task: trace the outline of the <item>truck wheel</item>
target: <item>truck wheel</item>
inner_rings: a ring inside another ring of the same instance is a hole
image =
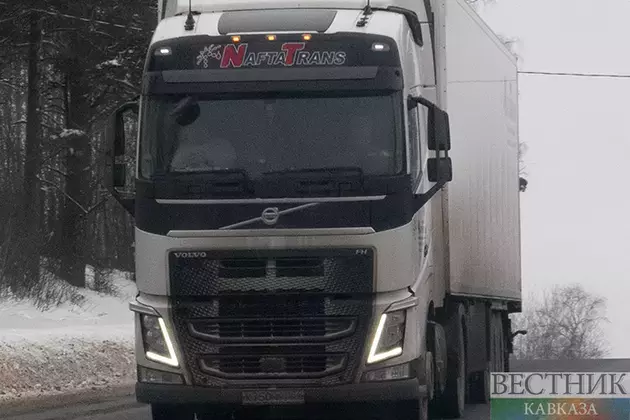
[[[188,409],[183,406],[172,405],[156,404],[152,404],[151,407],[152,420],[195,420],[195,413],[189,409]]]
[[[443,417],[448,418],[461,418],[464,414],[466,399],[467,380],[465,338],[465,326],[464,321],[465,311],[462,304],[458,304],[449,315],[445,327],[447,342],[447,377],[445,390],[439,398],[438,404]]]
[[[494,337],[493,343],[495,346],[493,354],[492,369],[495,372],[501,372],[505,371],[505,358],[507,347],[506,349],[505,333],[503,325],[502,314],[501,312],[495,312],[492,316],[492,321]]]
[[[490,368],[485,368],[487,369],[481,371],[477,371],[471,374],[469,380],[469,388],[470,402],[477,404],[485,404],[489,403],[490,399]]]
[[[469,389],[470,399],[472,403],[487,404],[490,400],[490,372],[500,372],[504,371],[505,359],[505,344],[502,317],[502,312],[491,312],[489,321],[490,323],[490,350],[488,366],[485,370],[475,372],[470,375],[469,384]]]

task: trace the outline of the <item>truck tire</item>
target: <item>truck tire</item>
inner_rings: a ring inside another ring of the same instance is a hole
[[[503,315],[501,312],[494,312],[492,315],[492,324],[493,328],[492,330],[494,335],[493,340],[494,347],[493,352],[493,358],[491,361],[491,369],[495,372],[501,372],[505,371],[505,362],[507,349],[505,337],[504,324],[502,319]]]
[[[162,404],[151,404],[151,410],[152,420],[195,420],[195,413],[189,409],[183,406]]]
[[[490,343],[488,367],[484,370],[475,372],[470,375],[469,382],[469,388],[470,402],[480,404],[487,404],[490,400],[490,372],[500,372],[504,371],[505,365],[505,355],[506,349],[505,334],[503,326],[502,312],[490,312],[489,320],[490,324]]]
[[[485,370],[473,372],[469,378],[469,388],[470,402],[476,404],[486,404],[490,402],[490,368],[486,368]]]
[[[449,314],[444,325],[446,333],[447,345],[447,377],[445,391],[439,396],[438,401],[439,410],[444,418],[461,418],[464,413],[466,400],[467,380],[465,339],[465,325],[464,321],[465,311],[463,304],[457,304]]]
[[[512,340],[511,336],[512,332],[511,325],[511,321],[508,313],[504,313],[502,318],[503,334],[503,342],[504,348],[503,357],[504,361],[503,366],[503,372],[510,372],[510,356],[512,349]]]

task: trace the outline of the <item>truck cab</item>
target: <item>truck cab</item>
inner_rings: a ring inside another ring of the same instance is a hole
[[[137,399],[152,405],[153,419],[211,417],[245,406],[263,409],[280,405],[298,406],[378,403],[383,417],[426,419],[429,402],[462,410],[468,372],[459,361],[446,366],[449,348],[463,359],[462,307],[449,301],[443,221],[444,189],[452,177],[450,122],[440,68],[444,61],[434,46],[444,36],[433,30],[439,3],[340,0],[195,1],[161,1],[159,24],[148,49],[140,101],[123,105],[113,114],[109,132],[112,194],[134,215],[138,297],[130,305],[136,316]],[[130,138],[122,115],[130,112],[137,117],[138,135]]]

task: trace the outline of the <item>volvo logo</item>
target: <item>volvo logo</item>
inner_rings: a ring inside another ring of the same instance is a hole
[[[274,207],[275,208],[267,208],[262,212],[261,219],[266,225],[275,225],[278,221],[280,214],[279,209]]]
[[[205,252],[175,252],[174,254],[176,258],[205,258],[207,257],[207,253]]]
[[[221,227],[220,230],[233,229],[250,225],[255,223],[262,222],[267,226],[271,226],[277,224],[280,216],[290,214],[320,205],[316,202],[314,203],[308,203],[301,205],[284,209],[280,211],[278,207],[271,207],[264,209],[261,216],[249,219],[236,223]]]

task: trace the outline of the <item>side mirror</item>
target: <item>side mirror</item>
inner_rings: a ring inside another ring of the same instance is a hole
[[[126,184],[126,180],[127,164],[114,164],[113,169],[113,188],[124,188]]]
[[[447,155],[451,147],[450,128],[450,123],[448,113],[424,97],[408,95],[407,104],[408,109],[412,109],[420,104],[428,108],[428,148],[435,152],[435,157],[427,159],[427,176],[429,181],[435,184],[426,192],[414,195],[413,206],[415,211],[419,210],[424,205],[448,183],[452,181],[453,177],[452,159]]]
[[[451,150],[450,123],[448,113],[430,101],[420,96],[410,96],[408,98],[408,108],[411,109],[419,104],[428,108],[428,146],[429,150],[442,150],[446,151]]]
[[[428,120],[429,131],[428,142],[428,146],[429,150],[451,150],[450,125],[449,117],[448,113],[436,107],[437,108],[429,109]]]
[[[125,121],[124,117],[126,112],[131,111],[137,117],[139,110],[138,102],[129,102],[120,107],[111,115],[108,126],[108,146],[110,151],[112,151],[111,155],[113,158],[121,156],[124,156],[127,139],[125,128]]]
[[[444,183],[452,181],[453,176],[452,165],[452,161],[450,157],[442,157],[440,158],[429,158],[427,161],[427,172],[428,178],[430,182],[439,182]]]
[[[128,166],[125,159],[126,145],[135,143],[135,138],[128,135],[125,117],[130,111],[137,120],[139,109],[138,102],[130,102],[123,105],[111,114],[108,122],[106,134],[107,148],[106,154],[108,158],[107,164],[108,168],[108,173],[107,188],[112,195],[129,213],[133,215],[135,206],[135,202],[128,192],[120,191],[126,186]],[[118,159],[122,163],[117,163]]]

